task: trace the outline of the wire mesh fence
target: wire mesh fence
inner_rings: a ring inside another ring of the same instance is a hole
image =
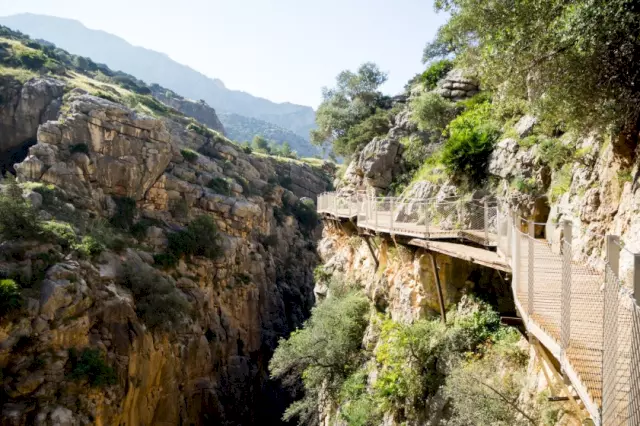
[[[358,225],[379,231],[431,238],[454,238],[465,236],[468,240],[495,244],[499,252],[510,262],[513,273],[513,291],[527,320],[536,325],[536,330],[560,348],[559,360],[563,369],[571,370],[575,387],[596,423],[602,425],[640,425],[640,311],[629,285],[619,278],[618,258],[588,262],[576,262],[572,239],[572,226],[568,223],[536,224],[522,220],[506,208],[483,201],[455,199],[402,199],[390,197],[375,197],[362,193],[339,195],[329,193],[318,196],[318,211],[340,216],[357,217]],[[539,238],[536,233],[543,225],[545,238]],[[619,246],[616,252],[618,257],[623,247]],[[630,252],[626,256],[638,256]]]

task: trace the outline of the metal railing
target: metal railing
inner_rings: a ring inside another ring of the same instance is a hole
[[[389,197],[377,197],[363,193],[347,194],[325,193],[318,196],[318,212],[344,218],[356,218],[359,227],[369,229],[373,231],[431,239],[465,238],[484,245],[495,245],[497,241],[497,206],[495,202],[462,199],[455,197],[443,199],[420,199]]]
[[[620,253],[623,249],[617,236],[605,236],[605,261],[596,260],[590,264],[576,261],[572,242],[573,226],[568,220],[560,224],[525,221],[514,212],[490,202],[456,199],[409,199],[370,196],[363,193],[344,195],[325,193],[318,197],[318,211],[337,217],[356,218],[358,227],[377,231],[429,239],[464,237],[486,245],[495,245],[497,252],[508,261],[512,271],[512,287],[517,307],[530,334],[540,341],[559,362],[563,373],[570,382],[596,425],[614,425],[640,426],[640,310],[636,299],[640,294],[640,255],[629,252],[624,253],[633,257],[633,269],[626,283],[619,275]],[[544,229],[545,238],[537,238],[535,231]]]

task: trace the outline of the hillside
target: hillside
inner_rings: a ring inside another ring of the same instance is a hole
[[[90,57],[97,62],[104,63],[113,69],[118,69],[133,75],[149,84],[156,83],[171,89],[181,95],[191,99],[202,99],[218,111],[237,114],[271,122],[294,132],[305,139],[309,138],[309,131],[314,127],[315,113],[311,107],[285,103],[275,103],[265,99],[253,96],[245,92],[227,89],[222,81],[208,77],[189,67],[173,60],[166,54],[132,45],[123,39],[103,31],[89,29],[77,21],[49,16],[29,14],[21,14],[7,17],[0,17],[1,24],[25,33],[35,38],[47,40],[75,54]]]
[[[16,178],[3,174],[0,187],[0,425],[77,425],[278,424],[289,394],[268,378],[267,363],[279,339],[302,325],[313,305],[313,269],[318,262],[314,244],[320,230],[310,199],[329,188],[330,165],[248,153],[219,133],[152,98],[150,87],[131,76],[34,40],[0,25],[0,161]],[[198,114],[215,128],[217,117],[207,105],[171,96],[176,108]]]
[[[220,113],[219,117],[224,126],[227,136],[231,139],[237,141],[251,141],[254,135],[261,135],[267,139],[280,143],[288,142],[293,150],[303,157],[307,157],[319,154],[318,149],[296,133],[270,122],[248,117],[244,117],[237,114],[229,113]]]

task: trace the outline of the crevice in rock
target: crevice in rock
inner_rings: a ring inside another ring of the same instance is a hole
[[[23,161],[28,156],[29,148],[37,143],[37,141],[34,137],[26,140],[17,146],[0,153],[0,173],[4,176],[7,172],[15,176],[16,173],[14,165]]]

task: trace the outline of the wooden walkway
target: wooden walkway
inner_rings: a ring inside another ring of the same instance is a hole
[[[511,268],[509,264],[503,257],[499,256],[496,252],[459,243],[454,243],[442,241],[432,241],[420,239],[412,239],[407,243],[410,245],[424,248],[431,251],[443,254],[488,267],[506,272],[511,273]]]
[[[631,331],[634,320],[636,329],[640,330],[640,314],[635,301],[620,291],[616,272],[605,276],[603,271],[572,260],[571,235],[561,243],[565,255],[554,252],[548,242],[523,233],[510,213],[500,212],[497,207],[470,201],[466,203],[355,197],[336,202],[335,195],[320,195],[318,202],[318,212],[333,220],[347,219],[369,232],[409,238],[408,244],[512,273],[512,284],[516,306],[528,330],[557,360],[596,425],[625,425],[640,426],[640,390],[631,391],[640,383],[634,383],[633,365],[640,362],[632,362],[632,339],[636,347]],[[610,295],[608,303],[603,293],[607,291]]]

